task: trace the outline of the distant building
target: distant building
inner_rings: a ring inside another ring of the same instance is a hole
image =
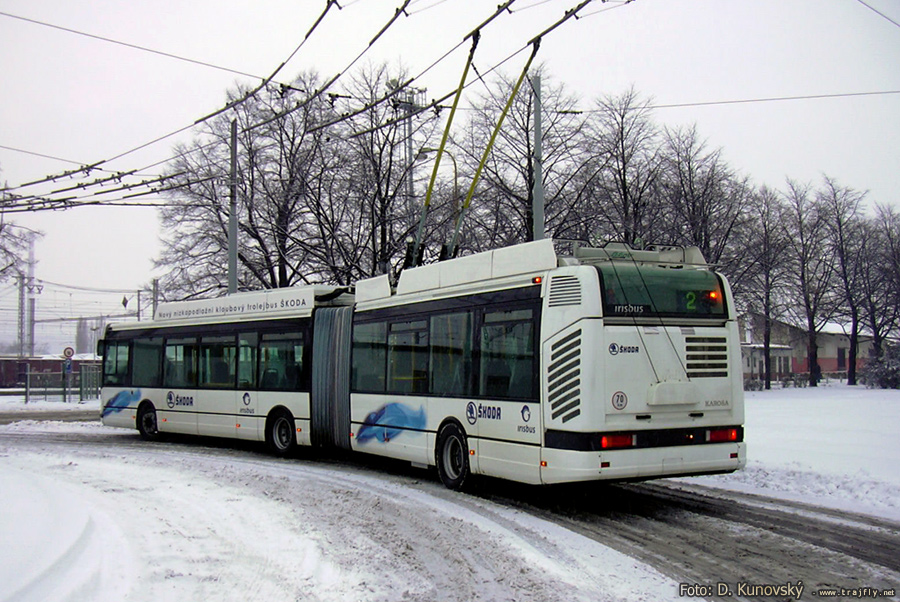
[[[773,319],[771,331],[772,378],[777,381],[794,374],[809,373],[807,344],[808,337],[805,329]],[[849,359],[850,337],[839,324],[828,324],[817,336],[818,361],[822,374],[846,378]],[[764,378],[764,363],[763,336],[765,319],[762,314],[750,313],[740,317],[742,341],[743,370],[745,378]],[[856,364],[857,371],[861,370],[872,355],[873,344],[871,335],[859,334]]]

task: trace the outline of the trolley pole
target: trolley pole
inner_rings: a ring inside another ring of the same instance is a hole
[[[534,179],[533,190],[533,205],[532,209],[533,219],[533,241],[544,239],[544,191],[542,183],[542,138],[541,75],[536,75],[531,79],[534,93],[534,141],[533,174]]]

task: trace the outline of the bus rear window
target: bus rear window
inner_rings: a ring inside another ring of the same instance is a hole
[[[660,317],[725,318],[726,313],[721,282],[716,274],[707,270],[662,268],[658,266],[617,264],[610,263],[596,267],[599,270],[605,317]]]

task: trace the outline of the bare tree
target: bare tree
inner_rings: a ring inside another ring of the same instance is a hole
[[[721,149],[708,150],[705,141],[699,139],[696,126],[688,128],[665,128],[664,133],[663,166],[661,177],[664,199],[669,218],[666,237],[668,243],[698,246],[708,262],[719,264],[726,257],[731,239],[745,220],[750,198],[753,191],[746,178],[739,178],[721,158]]]
[[[3,282],[11,277],[15,277],[23,274],[28,250],[29,238],[32,234],[30,230],[18,226],[13,222],[8,220],[3,210],[5,203],[0,198],[0,282]],[[4,185],[5,189],[9,185]]]
[[[0,282],[24,274],[30,238],[33,233],[29,230],[18,226],[13,222],[7,221],[1,209],[0,211]]]
[[[296,90],[314,90],[317,83],[316,75],[308,74],[297,78],[290,88],[264,90],[231,111],[205,123],[204,136],[187,147],[178,148],[178,157],[169,167],[169,175],[176,186],[170,195],[174,202],[161,211],[164,250],[156,265],[171,269],[163,281],[163,290],[178,298],[203,296],[218,292],[224,287],[227,275],[221,266],[226,265],[229,204],[228,193],[231,118],[236,119],[238,126],[238,183],[240,245],[239,250],[239,288],[246,289],[286,287],[301,282],[332,280],[333,274],[311,271],[308,248],[300,244],[314,223],[309,207],[318,203],[317,193],[325,187],[320,179],[329,175],[328,160],[323,154],[325,132],[312,129],[334,113],[327,101],[320,99],[302,103],[293,96]],[[243,97],[247,91],[239,88],[229,94],[229,102]]]
[[[533,201],[534,183],[533,146],[535,90],[526,82],[513,102],[484,167],[468,221],[472,226],[465,246],[471,250],[483,250],[531,240],[533,231]],[[561,84],[555,84],[542,67],[535,71],[541,75],[543,184],[545,199],[545,228],[556,237],[572,237],[589,221],[584,214],[584,195],[578,195],[574,178],[582,161],[583,146],[580,142],[585,126],[584,118],[576,109],[578,100]],[[465,177],[470,178],[475,172],[491,135],[515,83],[511,78],[500,75],[477,102],[464,134],[457,147],[463,159]]]
[[[856,385],[856,367],[861,309],[863,304],[861,280],[862,276],[862,255],[864,251],[864,244],[862,222],[862,205],[865,194],[849,188],[839,186],[835,180],[825,176],[823,189],[818,192],[818,201],[826,215],[827,225],[829,233],[829,254],[836,260],[835,273],[842,297],[841,309],[838,315],[846,315],[850,322],[850,347],[849,351],[847,381],[849,385]]]
[[[429,145],[438,124],[434,112],[416,113],[413,106],[414,90],[398,89],[398,82],[405,80],[405,74],[386,65],[369,65],[355,75],[346,88],[347,95],[371,107],[347,120],[345,132],[350,135],[346,141],[347,164],[345,173],[347,194],[346,201],[359,211],[359,221],[348,241],[347,255],[355,254],[352,274],[355,279],[386,273],[396,276],[402,268],[408,241],[414,237],[424,195],[417,196],[419,182],[413,177],[419,150]],[[412,145],[414,155],[409,158],[399,150]],[[392,92],[391,102],[377,101]],[[411,199],[409,194],[410,186],[414,191]]]
[[[656,233],[662,210],[658,188],[662,161],[660,150],[658,127],[652,121],[649,100],[643,100],[633,88],[618,96],[608,96],[598,101],[596,111],[591,115],[589,136],[585,140],[587,154],[588,191],[595,203],[593,208],[599,218],[598,236],[608,239],[617,238],[629,243],[645,240]]]
[[[743,230],[739,243],[745,248],[740,261],[733,264],[741,269],[731,278],[733,291],[738,300],[743,300],[744,309],[750,318],[755,311],[761,312],[763,322],[764,380],[766,389],[770,389],[772,376],[771,357],[771,342],[772,324],[784,311],[782,300],[788,276],[785,252],[788,246],[788,241],[783,223],[786,209],[777,192],[764,186],[759,189],[750,202],[751,227]]]
[[[900,326],[900,283],[897,282],[896,273],[890,264],[890,234],[883,229],[882,221],[886,218],[889,223],[892,211],[878,206],[876,218],[862,220],[860,230],[861,241],[859,291],[861,302],[861,320],[873,338],[873,350],[870,359],[880,357],[884,349],[884,343],[890,333]],[[897,219],[893,227],[900,228],[900,219]],[[900,218],[895,212],[895,217]]]
[[[828,236],[827,213],[814,197],[810,186],[788,180],[785,196],[786,209],[784,223],[790,269],[788,281],[789,296],[797,302],[787,305],[787,311],[804,324],[807,335],[807,354],[810,386],[816,386],[820,372],[818,360],[817,335],[834,314],[837,302],[834,285],[835,263],[827,250]]]

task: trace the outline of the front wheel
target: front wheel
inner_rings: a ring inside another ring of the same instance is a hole
[[[293,417],[287,410],[281,410],[271,415],[266,424],[266,442],[269,449],[274,455],[281,457],[287,456],[293,452],[296,446],[295,430]]]
[[[148,441],[158,441],[161,436],[158,427],[157,417],[155,407],[148,402],[141,405],[138,411],[137,418],[137,427],[142,439]]]
[[[439,476],[442,483],[451,490],[460,491],[465,487],[470,475],[469,461],[468,457],[469,453],[465,433],[461,427],[454,423],[448,423],[439,431],[435,453],[435,458]]]

